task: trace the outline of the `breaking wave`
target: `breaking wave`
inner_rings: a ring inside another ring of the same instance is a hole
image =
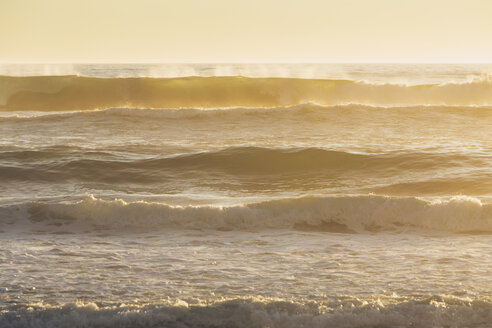
[[[340,302],[324,303],[312,302],[300,303],[278,300],[236,299],[204,305],[193,305],[181,300],[173,304],[164,304],[103,306],[92,303],[72,303],[57,307],[34,304],[5,311],[0,314],[0,326],[8,328],[47,328],[72,327],[76,328],[107,327],[179,327],[183,328],[190,327],[270,327],[274,328],[307,327],[335,327],[339,328],[372,327],[419,327],[423,328],[442,327],[455,328],[459,327],[480,328],[490,327],[492,320],[492,304],[490,299],[473,299],[439,295],[416,299],[405,299],[388,303],[383,299],[368,300],[349,299]]]
[[[374,105],[454,105],[468,106],[473,105],[483,106],[492,104],[492,82],[489,76],[468,82],[460,83],[416,85],[390,84],[377,84],[348,80],[309,79],[289,78],[249,78],[240,76],[222,77],[147,78],[100,78],[72,76],[48,76],[18,77],[0,76],[0,100],[3,110],[31,110],[46,111],[102,109],[116,107],[149,108],[211,108],[234,107],[270,107],[289,106],[312,102],[324,105],[334,105],[352,103]]]
[[[483,203],[478,199],[464,196],[445,199],[428,200],[412,197],[403,198],[371,195],[360,196],[317,197],[291,198],[254,203],[238,206],[221,207],[205,206],[173,206],[161,203],[144,201],[128,202],[120,199],[110,200],[102,200],[91,195],[84,199],[74,202],[61,202],[57,203],[41,202],[5,206],[0,209],[1,219],[5,224],[22,225],[28,220],[32,223],[42,223],[47,229],[70,229],[70,225],[101,228],[137,230],[142,229],[187,229],[240,230],[288,229],[320,231],[348,232],[425,230],[461,233],[483,232],[492,233],[492,205]]]

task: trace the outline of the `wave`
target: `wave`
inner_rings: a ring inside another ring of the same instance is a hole
[[[492,119],[492,106],[440,106],[436,105],[402,106],[375,106],[356,104],[351,104],[327,106],[311,103],[305,103],[300,105],[268,108],[264,107],[253,108],[237,107],[214,109],[193,108],[175,109],[111,108],[100,110],[85,111],[31,112],[4,112],[0,119],[0,123],[71,123],[76,122],[85,123],[89,120],[110,119],[114,122],[118,121],[122,124],[146,123],[150,120],[162,122],[164,124],[175,124],[178,120],[180,124],[191,122],[257,122],[263,120],[269,122],[278,122],[284,119],[286,123],[313,122],[329,122],[335,119],[339,119],[345,116],[349,121],[351,117],[358,118],[363,117],[370,121],[379,122],[390,117],[399,116],[406,118],[417,115],[422,120],[434,120],[452,116],[456,118],[471,119]]]
[[[156,108],[206,108],[239,107],[275,107],[296,105],[311,102],[323,105],[332,105],[352,103],[375,105],[458,105],[463,106],[492,104],[492,81],[488,76],[468,82],[460,83],[413,85],[387,84],[373,84],[366,82],[346,80],[283,78],[249,78],[240,76],[224,77],[147,78],[96,78],[73,76],[46,76],[20,77],[0,76],[0,102],[3,110],[27,110],[48,111],[101,109],[115,107]]]
[[[280,328],[299,327],[338,327],[342,328],[363,327],[419,327],[423,328],[440,327],[457,327],[482,328],[489,327],[492,320],[492,302],[489,298],[474,299],[435,295],[429,297],[399,300],[388,302],[384,299],[362,300],[351,298],[337,302],[312,302],[300,303],[280,300],[236,299],[203,305],[194,305],[180,299],[173,304],[128,305],[104,306],[93,303],[72,303],[59,306],[52,306],[40,304],[33,304],[26,307],[20,306],[4,311],[0,314],[0,323],[1,327],[17,328],[98,327],[210,327],[276,327]]]
[[[403,198],[371,195],[363,196],[313,197],[281,199],[230,207],[196,206],[173,206],[161,203],[141,201],[129,202],[120,199],[105,200],[89,195],[85,199],[74,202],[34,202],[0,207],[0,217],[5,226],[30,226],[29,222],[42,225],[48,232],[63,231],[71,226],[75,229],[120,229],[137,232],[141,230],[170,229],[252,230],[287,229],[357,233],[383,231],[431,230],[444,232],[465,233],[479,232],[488,233],[492,232],[492,204],[482,204],[480,200],[466,196],[428,200],[412,197]]]
[[[187,173],[193,176],[206,176],[212,173],[221,173],[241,176],[248,175],[263,179],[268,175],[298,174],[315,176],[328,175],[335,177],[346,174],[356,174],[357,172],[372,176],[397,174],[402,172],[465,167],[484,167],[487,157],[476,157],[455,153],[409,152],[392,152],[376,154],[354,153],[318,148],[283,148],[235,147],[218,150],[162,157],[150,157],[132,160],[118,159],[113,153],[106,151],[77,151],[63,147],[36,150],[21,150],[0,152],[0,159],[3,163],[0,167],[0,180],[5,181],[60,181],[68,179],[122,183],[132,181],[150,182],[169,179],[169,173]]]

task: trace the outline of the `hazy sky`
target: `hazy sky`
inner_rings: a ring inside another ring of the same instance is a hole
[[[264,62],[492,62],[492,0],[230,0],[0,0],[0,62]]]

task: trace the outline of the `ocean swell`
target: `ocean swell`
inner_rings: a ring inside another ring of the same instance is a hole
[[[354,153],[317,148],[284,148],[234,147],[218,150],[161,157],[151,157],[131,160],[119,159],[109,151],[86,151],[59,147],[43,149],[37,151],[29,150],[7,151],[0,154],[0,160],[4,161],[0,168],[0,178],[4,181],[60,181],[71,179],[86,181],[102,181],[114,183],[136,182],[147,183],[170,180],[173,174],[182,173],[191,178],[214,173],[229,174],[239,176],[247,175],[256,179],[265,179],[265,175],[275,175],[296,174],[316,176],[320,174],[336,177],[344,174],[369,173],[373,176],[395,174],[407,171],[425,171],[429,170],[483,165],[483,161],[487,161],[488,157],[474,157],[456,153],[406,152],[391,152],[380,154],[372,154]]]
[[[492,106],[450,106],[428,105],[400,106],[376,106],[357,104],[333,105],[322,105],[311,103],[305,103],[293,106],[245,108],[246,107],[212,108],[207,109],[201,108],[165,109],[161,108],[110,108],[102,110],[84,111],[63,111],[59,112],[25,111],[3,112],[1,118],[0,123],[63,123],[86,122],[91,119],[95,121],[106,119],[122,124],[155,122],[180,124],[198,122],[204,123],[219,122],[245,122],[256,124],[260,121],[277,122],[281,120],[298,123],[303,122],[328,122],[341,119],[354,120],[363,118],[370,121],[375,120],[380,121],[384,118],[389,119],[395,117],[405,117],[418,115],[421,120],[437,119],[452,116],[456,119],[492,119]]]

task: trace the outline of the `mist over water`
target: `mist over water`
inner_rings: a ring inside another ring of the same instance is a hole
[[[319,64],[151,64],[147,65],[0,65],[0,310],[0,326],[11,327],[199,327],[489,327],[492,320],[492,281],[489,274],[492,249],[492,86],[487,65]]]

